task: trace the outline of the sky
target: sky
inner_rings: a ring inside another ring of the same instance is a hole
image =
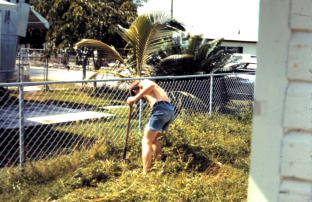
[[[173,17],[185,24],[187,31],[194,35],[195,34],[203,34],[204,37],[211,38],[216,38],[223,37],[230,40],[257,41],[258,39],[259,11],[259,0],[173,0]],[[149,0],[147,4],[137,10],[139,14],[141,14],[153,11],[158,11],[160,10],[166,12],[170,15],[171,4],[171,0]]]

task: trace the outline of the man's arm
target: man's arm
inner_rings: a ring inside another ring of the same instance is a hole
[[[134,102],[136,102],[142,98],[143,98],[144,95],[149,93],[154,89],[156,84],[153,82],[149,80],[144,80],[142,81],[141,81],[139,85],[140,89],[139,93],[135,96],[136,101]]]
[[[131,105],[141,99],[145,94],[149,93],[154,89],[156,84],[153,82],[149,80],[144,80],[139,83],[139,85],[140,89],[138,94],[134,96],[128,98],[127,101],[128,104]]]

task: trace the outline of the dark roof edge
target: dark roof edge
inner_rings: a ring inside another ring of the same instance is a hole
[[[233,40],[228,39],[224,39],[223,42],[234,42],[249,43],[256,43],[259,41],[251,41],[245,40],[247,41],[243,40],[235,40],[231,39]],[[209,40],[214,40],[214,38],[206,38]]]
[[[222,41],[227,42],[236,42],[249,43],[257,43],[257,41],[251,41],[237,40],[231,40],[225,39]]]

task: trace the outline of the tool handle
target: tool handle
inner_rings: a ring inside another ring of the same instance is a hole
[[[127,149],[128,139],[130,128],[130,123],[132,111],[132,105],[130,105],[128,119],[127,129],[125,139],[125,143],[123,153],[123,159],[127,158],[126,157],[126,155]]]

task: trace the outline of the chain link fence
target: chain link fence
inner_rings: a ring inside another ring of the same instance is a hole
[[[70,72],[76,74],[80,73],[81,75],[79,79],[83,79],[82,71],[85,66],[86,75],[86,79],[94,75],[95,66],[98,68],[104,67],[103,68],[109,71],[116,68],[115,61],[108,59],[100,59],[95,56],[93,57],[86,57],[86,53],[80,53],[70,52],[72,53],[61,52],[57,54],[53,54],[46,58],[46,54],[43,49],[20,48],[16,56],[15,74],[13,80],[21,82],[36,81],[48,81],[52,80],[65,81],[72,80],[64,75],[62,78],[59,78],[61,70],[65,74]]]
[[[126,132],[129,108],[125,102],[128,96],[128,84],[134,79],[112,79],[108,80],[100,80],[84,81],[20,83],[0,84],[0,168],[21,166],[22,168],[25,161],[35,161],[54,157],[61,154],[67,154],[78,149],[89,149],[100,137],[109,140],[122,141]],[[155,81],[158,85],[166,90],[176,110],[176,117],[184,110],[189,113],[198,112],[209,114],[216,113],[234,114],[252,110],[255,74],[217,74],[209,75],[166,77],[153,77],[147,78]],[[142,131],[150,113],[150,106],[142,100],[134,106],[134,111],[132,115],[130,133],[140,134],[137,131]]]
[[[82,69],[83,61],[82,61],[85,56],[86,58],[86,54],[83,54],[79,55],[78,53],[72,52],[70,53],[62,52],[55,54],[49,55],[49,59],[47,62],[45,55],[44,49],[21,48],[18,52],[16,57],[17,61],[16,64],[20,63],[19,62],[18,60],[21,60],[24,65],[27,65],[33,67],[45,67],[47,64],[50,67],[61,69],[72,70],[78,70]],[[86,64],[86,70],[90,70],[94,69],[94,65],[93,57],[89,57]],[[102,59],[100,65],[101,66],[107,66],[111,65],[108,63],[112,60],[106,59]],[[94,56],[94,60],[98,62],[98,57]]]
[[[43,49],[22,48],[21,48],[17,54],[17,60],[21,60],[25,65],[28,65],[34,67],[45,67],[45,65],[47,65],[46,57],[45,56],[44,49]],[[69,68],[76,69],[80,69],[81,65],[77,64],[76,57],[75,55],[62,53],[58,53],[58,54],[49,56],[49,66],[55,68],[62,68],[66,69]]]

